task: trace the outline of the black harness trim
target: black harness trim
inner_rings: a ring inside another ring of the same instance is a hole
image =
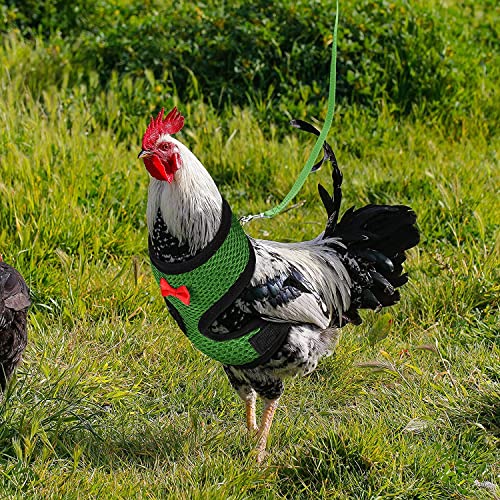
[[[251,338],[249,342],[260,355],[257,359],[249,363],[242,365],[238,365],[239,368],[251,369],[263,364],[270,360],[285,342],[291,328],[291,325],[286,323],[276,323],[266,322],[265,326],[255,335]]]

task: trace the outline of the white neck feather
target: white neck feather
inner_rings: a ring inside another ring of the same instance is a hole
[[[182,165],[176,173],[174,180],[171,184],[153,178],[150,183],[148,197],[147,218],[149,233],[152,234],[155,219],[159,208],[169,232],[179,240],[181,244],[187,243],[192,251],[197,251],[205,247],[214,237],[221,223],[222,205],[222,198],[215,183],[207,171],[195,155],[186,146],[168,135],[168,141],[176,144],[182,160]]]

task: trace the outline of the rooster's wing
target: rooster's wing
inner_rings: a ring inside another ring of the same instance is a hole
[[[262,240],[251,240],[255,251],[256,263],[254,274],[249,287],[242,298],[264,319],[275,322],[300,323],[314,324],[321,328],[328,328],[334,317],[338,317],[350,307],[350,289],[351,281],[349,275],[339,259],[332,258],[332,250],[320,244],[318,240],[308,242],[288,244]]]

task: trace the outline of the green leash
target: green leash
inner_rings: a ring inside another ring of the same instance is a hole
[[[304,184],[314,165],[315,160],[318,156],[329,132],[332,124],[335,106],[336,82],[337,37],[339,13],[339,0],[336,1],[336,12],[333,38],[329,88],[328,104],[327,113],[324,125],[309,157],[305,165],[296,181],[284,199],[275,207],[259,214],[245,216],[240,219],[240,223],[246,223],[257,218],[271,218],[282,212],[289,203],[297,194]]]

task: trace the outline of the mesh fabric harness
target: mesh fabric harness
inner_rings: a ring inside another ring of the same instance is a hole
[[[282,344],[289,330],[289,326],[257,319],[251,321],[237,331],[221,334],[210,332],[210,326],[234,301],[251,281],[255,266],[255,255],[249,240],[238,221],[233,215],[225,199],[223,205],[221,225],[214,239],[203,251],[192,258],[181,263],[167,263],[162,261],[155,255],[151,241],[149,241],[149,251],[153,273],[158,284],[163,277],[170,286],[177,288],[186,285],[190,296],[190,304],[187,305],[174,296],[164,297],[169,311],[195,347],[210,357],[225,364],[251,367],[266,361],[275,353]]]

